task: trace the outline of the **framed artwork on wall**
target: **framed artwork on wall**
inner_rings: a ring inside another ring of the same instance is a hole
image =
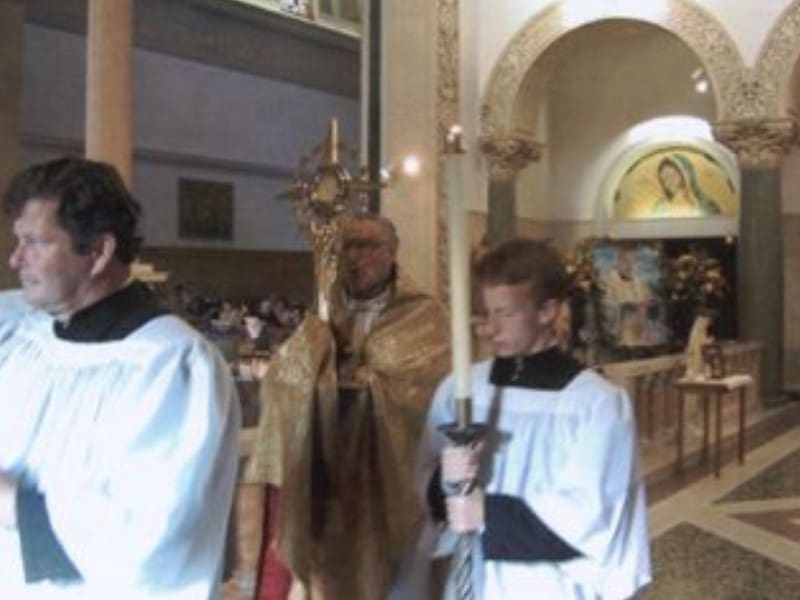
[[[737,217],[739,212],[739,202],[737,189],[724,165],[716,157],[700,148],[689,145],[680,145],[653,150],[635,160],[624,172],[617,183],[613,197],[612,218],[620,220],[728,217]]]
[[[737,338],[735,280],[736,250],[735,240],[727,238],[692,239],[624,240],[605,238],[589,238],[578,245],[568,265],[573,280],[569,295],[571,319],[571,347],[582,352],[590,364],[650,357],[669,352],[682,352],[686,345],[692,325],[699,314],[712,315],[710,332],[713,339],[728,340]]]
[[[629,358],[648,355],[664,348],[669,342],[670,335],[662,290],[660,250],[656,244],[641,242],[598,241],[593,245],[592,256],[598,283],[600,336],[612,356],[618,358]]]
[[[232,183],[180,178],[178,182],[178,233],[180,238],[189,239],[216,240],[233,240],[233,212],[234,188]]]

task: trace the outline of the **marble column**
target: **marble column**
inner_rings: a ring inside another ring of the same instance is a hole
[[[490,179],[489,183],[487,225],[486,233],[489,240],[494,243],[513,237],[516,232],[516,182],[519,172],[529,164],[538,160],[541,155],[542,145],[530,139],[517,136],[507,137],[485,137],[480,139],[480,147],[488,162]]]
[[[737,258],[737,311],[739,338],[764,343],[761,387],[762,397],[780,395],[783,389],[783,335],[784,325],[783,294],[783,256],[781,210],[781,181],[780,168],[783,157],[797,138],[796,124],[790,119],[758,120],[719,123],[714,126],[714,134],[718,141],[732,149],[738,158],[742,176],[739,239]]]
[[[118,168],[124,180],[130,185],[132,170],[132,49],[133,24],[133,0],[88,0],[87,54],[86,157],[110,163]]]
[[[24,50],[25,6],[23,1],[0,0],[0,190],[4,190],[10,179],[21,165],[20,154],[20,139],[22,107],[23,55]],[[11,251],[13,242],[10,230],[10,225],[0,210],[0,289],[12,286],[16,281],[8,266],[7,259]]]

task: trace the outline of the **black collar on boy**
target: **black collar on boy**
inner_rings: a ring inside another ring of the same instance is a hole
[[[498,386],[548,390],[562,390],[576,376],[584,369],[584,365],[555,346],[543,350],[532,354],[509,357],[497,357],[493,362],[490,373],[490,383]]]

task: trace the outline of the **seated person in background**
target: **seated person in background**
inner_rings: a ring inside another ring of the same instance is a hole
[[[620,599],[629,597],[651,580],[644,489],[637,476],[635,422],[627,394],[558,349],[554,322],[568,281],[558,253],[538,241],[517,239],[502,244],[481,257],[476,269],[485,309],[487,330],[496,358],[472,366],[473,420],[487,424],[487,437],[475,447],[451,447],[437,427],[456,420],[452,376],[440,384],[430,410],[418,462],[418,481],[428,498],[432,538],[438,547],[432,553],[445,553],[454,533],[480,532],[474,545],[472,583],[478,599],[501,600],[540,598],[549,600]],[[443,490],[474,477],[480,483],[469,495],[444,498]],[[449,533],[434,525],[447,521]],[[455,597],[452,584],[448,585],[447,598]]]
[[[31,167],[13,179],[3,201],[17,240],[9,265],[19,274],[25,306],[16,292],[0,293],[0,536],[0,599],[67,598],[86,600],[130,599],[201,600],[218,598],[224,540],[237,472],[239,409],[232,380],[219,352],[187,324],[164,311],[146,285],[129,279],[130,266],[142,242],[136,231],[141,208],[110,165],[81,159],[65,158]]]
[[[264,314],[265,326],[265,335],[269,342],[269,349],[274,352],[283,343],[289,338],[290,332],[286,325],[286,321],[288,314],[287,302],[282,296],[273,295],[270,299],[267,310]]]
[[[304,318],[305,310],[302,303],[292,303],[290,306],[287,318],[287,326],[291,329],[292,333],[300,324]]]

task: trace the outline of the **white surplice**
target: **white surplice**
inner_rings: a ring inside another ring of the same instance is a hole
[[[585,369],[562,390],[554,391],[508,387],[501,390],[496,432],[499,440],[483,476],[487,494],[502,494],[520,498],[549,528],[583,556],[561,562],[528,562],[483,560],[479,539],[474,545],[473,582],[481,600],[529,600],[535,598],[553,600],[624,599],[650,581],[649,543],[643,487],[637,476],[635,423],[630,402],[625,393],[593,372]],[[452,375],[440,385],[431,408],[418,462],[418,481],[422,492],[430,481],[446,440],[436,427],[455,421]],[[491,360],[472,366],[473,413],[475,422],[485,422],[497,389],[489,381]],[[421,549],[434,555],[451,551],[454,534],[430,522]]]
[[[80,343],[56,339],[50,317],[25,308],[16,293],[0,293],[0,471],[38,489],[44,496],[55,535],[82,576],[83,584],[61,585],[50,582],[25,585],[14,530],[0,532],[0,597],[23,600],[44,598],[205,600],[218,597],[223,548],[237,471],[240,417],[235,387],[222,358],[213,346],[177,317],[167,315],[152,319],[121,341]]]
[[[23,299],[22,293],[17,290],[0,292],[0,347],[2,346],[3,340],[8,338],[11,334],[24,315],[30,312],[30,309]]]

